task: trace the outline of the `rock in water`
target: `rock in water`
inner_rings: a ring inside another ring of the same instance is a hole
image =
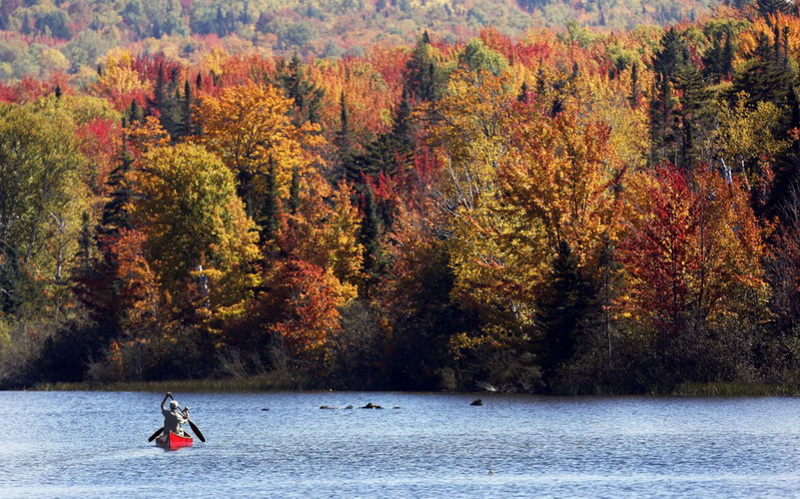
[[[482,406],[483,404],[482,400],[480,399],[476,399],[469,405],[474,406]]]

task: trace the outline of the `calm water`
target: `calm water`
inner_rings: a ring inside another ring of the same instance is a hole
[[[547,398],[482,394],[483,407],[469,406],[475,395],[377,393],[175,394],[181,404],[191,406],[193,419],[208,441],[177,451],[166,451],[145,441],[162,423],[158,406],[163,395],[154,393],[34,392],[0,392],[0,497],[153,497],[171,495],[191,497],[774,497],[800,497],[800,399],[783,398],[731,399],[670,398]],[[358,410],[369,401],[384,406],[383,410]],[[319,410],[320,405],[338,406],[338,410]],[[342,409],[352,403],[354,410]]]

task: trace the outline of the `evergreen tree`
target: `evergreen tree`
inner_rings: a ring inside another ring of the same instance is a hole
[[[270,156],[265,181],[265,195],[260,216],[256,217],[256,221],[261,227],[260,235],[262,244],[274,239],[278,231],[280,202],[276,177],[277,163],[274,157]]]
[[[292,176],[290,186],[288,204],[289,213],[293,215],[297,213],[300,202],[300,177],[298,168],[295,164],[292,169]]]
[[[149,109],[147,114],[154,115],[157,113],[161,125],[170,136],[172,140],[176,140],[181,137],[185,131],[185,125],[183,121],[183,115],[184,111],[181,94],[178,87],[179,73],[179,69],[177,66],[171,69],[169,76],[165,74],[165,68],[163,64],[159,67],[156,77],[153,94],[153,99],[148,100]]]
[[[725,33],[715,32],[711,45],[702,58],[705,76],[710,80],[714,82],[718,82],[722,79],[729,78],[731,74],[734,56],[730,33]]]
[[[530,92],[526,81],[524,81],[521,86],[520,88],[520,92],[517,98],[518,102],[523,103],[528,103],[529,101],[529,92]]]
[[[745,92],[749,95],[748,104],[752,108],[759,102],[771,102],[781,108],[785,105],[789,96],[789,91],[796,77],[792,65],[786,64],[780,37],[776,35],[774,40],[770,40],[768,36],[762,34],[757,41],[757,46],[752,56],[733,77],[733,93]]]
[[[566,241],[560,241],[557,254],[552,264],[552,271],[547,292],[539,303],[538,322],[542,332],[542,352],[541,365],[546,382],[553,383],[558,374],[559,369],[573,357],[582,332],[596,307],[596,292],[591,282],[581,275],[578,259]]]
[[[700,144],[700,133],[710,128],[708,104],[711,98],[711,92],[707,89],[705,81],[699,69],[690,64],[680,69],[674,77],[676,90],[680,93],[680,105],[676,110],[676,116],[679,120],[679,157],[678,164],[685,169],[691,168],[698,157]]]
[[[336,134],[334,142],[338,149],[338,157],[344,173],[347,171],[351,164],[355,154],[353,144],[352,132],[350,128],[349,119],[349,113],[347,108],[346,97],[344,90],[342,90],[340,96],[340,127]]]
[[[345,175],[347,180],[358,185],[364,183],[364,176],[376,176],[381,173],[393,175],[406,167],[415,148],[415,128],[412,118],[412,110],[409,97],[404,88],[402,99],[395,113],[393,127],[389,132],[380,135],[372,142],[368,144],[364,153],[351,156],[351,160],[345,165]]]
[[[383,270],[384,258],[380,237],[382,232],[382,226],[372,187],[370,184],[366,184],[363,189],[363,198],[362,205],[363,217],[359,235],[359,242],[364,246],[364,253],[363,270],[368,277],[364,293],[368,295],[370,287],[377,282]]]
[[[660,41],[661,48],[654,55],[653,68],[656,73],[670,78],[678,72],[683,67],[689,63],[689,59],[688,46],[684,37],[678,32],[676,28],[672,27],[665,32]]]
[[[686,156],[687,146],[692,143],[691,130],[686,134],[681,134],[681,116],[679,112],[679,102],[674,90],[679,83],[680,75],[688,71],[694,76],[689,59],[688,46],[684,37],[674,28],[669,28],[662,36],[660,43],[661,47],[654,55],[653,64],[655,75],[650,108],[651,134],[652,147],[650,161],[656,163],[664,160],[668,160],[676,163]]]
[[[183,137],[196,134],[197,133],[196,124],[193,115],[194,98],[192,92],[191,86],[187,78],[184,85],[184,92],[181,101],[181,110],[182,110],[179,129],[180,131],[179,136]]]
[[[134,99],[131,104],[128,110],[127,115],[127,124],[139,123],[143,122],[145,117],[143,109],[139,106],[138,102]]]
[[[405,86],[402,91],[400,103],[395,112],[391,134],[401,154],[409,153],[415,149],[415,126],[412,117],[412,106],[409,94]]]
[[[771,22],[770,17],[780,13],[788,13],[790,10],[793,4],[784,0],[756,0],[755,6],[759,13],[769,22]]]
[[[295,53],[287,64],[279,63],[278,68],[277,82],[284,90],[286,96],[294,100],[294,123],[298,126],[305,122],[320,123],[320,112],[325,90],[307,77],[300,57]]]
[[[430,101],[438,99],[442,95],[446,80],[446,76],[437,66],[433,56],[433,49],[431,45],[430,38],[426,30],[423,35],[416,45],[406,66],[406,79],[407,85],[410,91],[415,98],[420,101]]]
[[[110,191],[110,196],[103,208],[100,224],[96,229],[97,233],[106,241],[112,241],[118,237],[121,229],[132,229],[131,217],[128,211],[129,204],[132,200],[133,192],[125,180],[133,165],[133,159],[127,147],[127,140],[123,136],[122,147],[119,162],[109,175],[108,184]]]
[[[639,75],[639,66],[638,62],[634,62],[632,66],[631,73],[631,93],[629,97],[629,102],[632,108],[634,109],[638,108],[640,102],[641,96],[640,84]]]

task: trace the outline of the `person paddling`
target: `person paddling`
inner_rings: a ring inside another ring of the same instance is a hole
[[[162,413],[164,417],[164,424],[163,433],[166,435],[170,431],[182,437],[185,433],[181,425],[187,423],[186,413],[180,410],[179,404],[172,396],[171,392],[168,392],[165,396],[161,404]],[[169,409],[164,405],[168,399],[172,399],[169,404]]]

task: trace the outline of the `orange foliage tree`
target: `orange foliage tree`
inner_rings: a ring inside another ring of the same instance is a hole
[[[666,333],[677,334],[687,325],[704,326],[742,313],[753,300],[763,299],[764,287],[761,264],[763,248],[759,226],[748,201],[747,194],[738,182],[727,183],[714,169],[701,169],[692,177],[674,167],[666,165],[658,168],[652,175],[645,175],[633,190],[630,226],[621,245],[626,270],[630,277],[630,309],[636,318],[653,320]]]
[[[249,216],[255,217],[268,191],[274,187],[280,197],[287,198],[294,170],[299,173],[301,179],[320,160],[315,153],[316,148],[323,144],[323,140],[317,133],[319,129],[318,125],[307,123],[298,128],[289,117],[292,101],[284,97],[281,91],[270,85],[247,84],[223,89],[218,96],[203,95],[198,109],[204,133],[200,140],[212,151],[218,154],[222,160],[237,176],[238,190],[245,203]],[[269,171],[271,161],[275,167],[274,172]]]

